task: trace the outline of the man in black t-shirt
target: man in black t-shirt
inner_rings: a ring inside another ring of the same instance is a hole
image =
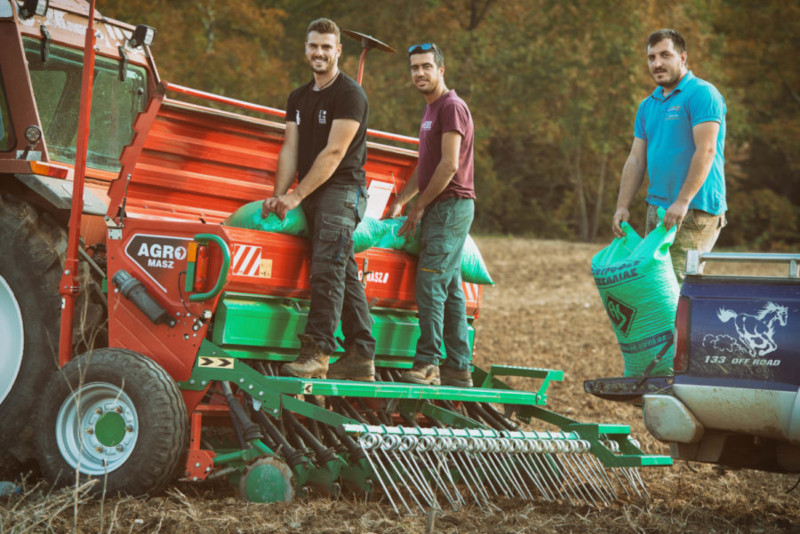
[[[354,257],[353,232],[365,212],[367,202],[365,173],[368,102],[363,89],[337,67],[341,51],[339,27],[330,19],[316,19],[308,27],[305,54],[313,73],[313,80],[290,93],[286,109],[286,127],[284,143],[279,156],[273,197],[265,199],[263,213],[274,212],[282,219],[289,210],[301,204],[312,230],[311,253],[311,301],[305,333],[300,335],[301,349],[297,361],[282,365],[281,374],[310,378],[330,378],[374,381],[374,359],[375,341],[371,333],[372,321]],[[343,357],[329,368],[329,355],[337,349],[334,337],[340,318],[345,339]],[[296,175],[299,183],[291,192],[287,192]]]

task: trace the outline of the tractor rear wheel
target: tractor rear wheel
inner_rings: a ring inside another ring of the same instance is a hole
[[[0,464],[10,464],[14,459],[22,462],[32,459],[32,432],[27,415],[42,397],[40,388],[57,369],[57,356],[61,300],[58,289],[61,275],[61,262],[66,249],[66,238],[64,232],[27,203],[9,195],[0,195],[0,242],[4,248],[0,252],[0,337],[4,346],[0,360],[0,425]]]
[[[62,267],[67,247],[66,232],[52,217],[13,195],[0,194],[0,286],[0,337],[4,347],[0,354],[0,426],[0,472],[12,470],[18,463],[33,460],[33,431],[26,415],[40,400],[42,386],[58,369],[58,351],[61,304],[59,289]],[[80,285],[90,291],[82,291],[78,299],[73,337],[75,342],[89,347],[97,336],[104,314],[96,282],[89,276],[86,264],[81,263]]]
[[[187,444],[187,413],[179,388],[166,371],[149,358],[125,349],[98,349],[74,359],[52,378],[41,394],[36,432],[36,452],[42,472],[56,487],[75,483],[77,471],[79,480],[100,479],[91,491],[108,494],[151,495],[161,492],[179,473]]]

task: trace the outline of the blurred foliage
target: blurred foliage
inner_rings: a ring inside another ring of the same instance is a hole
[[[729,196],[729,223],[719,242],[724,246],[791,249],[800,243],[800,70],[796,67],[800,44],[800,4],[794,0],[680,0],[669,3],[629,0],[610,3],[598,0],[387,0],[378,2],[347,0],[98,0],[99,11],[132,24],[145,23],[158,28],[154,51],[162,78],[183,85],[283,109],[288,92],[311,77],[302,55],[305,30],[309,20],[326,15],[343,27],[371,35],[397,49],[396,55],[373,51],[368,54],[363,84],[370,98],[372,128],[416,136],[425,102],[410,84],[405,51],[410,44],[436,41],[445,52],[447,84],[469,103],[476,123],[476,230],[578,240],[608,240],[621,170],[630,148],[636,107],[654,88],[646,65],[645,44],[648,33],[665,26],[679,29],[687,39],[690,69],[719,88],[728,104],[728,136],[726,149]],[[341,69],[356,77],[361,44],[344,36]],[[643,190],[632,212],[634,228],[644,227]]]

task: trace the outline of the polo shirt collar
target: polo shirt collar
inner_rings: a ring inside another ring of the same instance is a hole
[[[684,76],[679,83],[671,93],[665,98],[663,95],[663,89],[661,86],[657,86],[651,95],[654,98],[658,100],[665,100],[678,92],[683,90],[687,84],[689,84],[695,77],[690,69]]]

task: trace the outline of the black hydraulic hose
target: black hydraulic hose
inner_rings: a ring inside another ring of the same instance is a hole
[[[293,467],[304,462],[304,455],[292,446],[263,411],[259,411],[255,413],[255,418],[259,424],[267,433],[273,441],[277,444],[277,448],[281,451],[289,466]]]
[[[321,465],[336,459],[336,453],[331,447],[325,447],[292,413],[284,411],[284,416],[289,424],[289,426],[293,426],[295,430],[309,447],[313,450],[317,460]]]
[[[287,423],[288,419],[286,416],[288,412],[284,411],[283,413],[281,429],[290,441],[298,451],[311,460],[316,460],[313,457],[314,453],[312,449],[308,448],[306,443],[298,433],[293,425]]]
[[[476,403],[470,402],[466,402],[462,404],[464,405],[470,417],[479,422],[492,426],[489,421],[485,421],[482,415],[475,407]]]
[[[338,403],[337,409],[341,409],[340,413],[345,411],[344,415],[348,416],[363,424],[370,424],[358,412],[350,403],[343,399],[340,399]]]
[[[400,412],[400,416],[409,426],[414,427],[419,427],[419,426],[415,419],[414,419],[403,412]]]
[[[355,401],[359,404],[360,408],[364,411],[365,415],[371,424],[375,425],[379,425],[384,424],[379,418],[376,414],[366,403],[363,398],[355,398]]]
[[[519,425],[517,424],[501,413],[490,403],[482,403],[483,408],[491,415],[495,417],[499,421],[504,424],[504,425],[508,430],[515,431],[519,429]]]
[[[263,435],[261,428],[250,419],[245,411],[243,406],[236,400],[233,394],[231,386],[228,382],[222,381],[220,383],[232,417],[234,420],[234,426],[241,425],[241,434],[240,439],[243,439],[245,443],[255,439],[261,439]]]
[[[496,430],[509,430],[503,421],[499,420],[487,411],[481,403],[475,403],[474,406],[476,411],[481,414],[483,418],[490,426]]]

